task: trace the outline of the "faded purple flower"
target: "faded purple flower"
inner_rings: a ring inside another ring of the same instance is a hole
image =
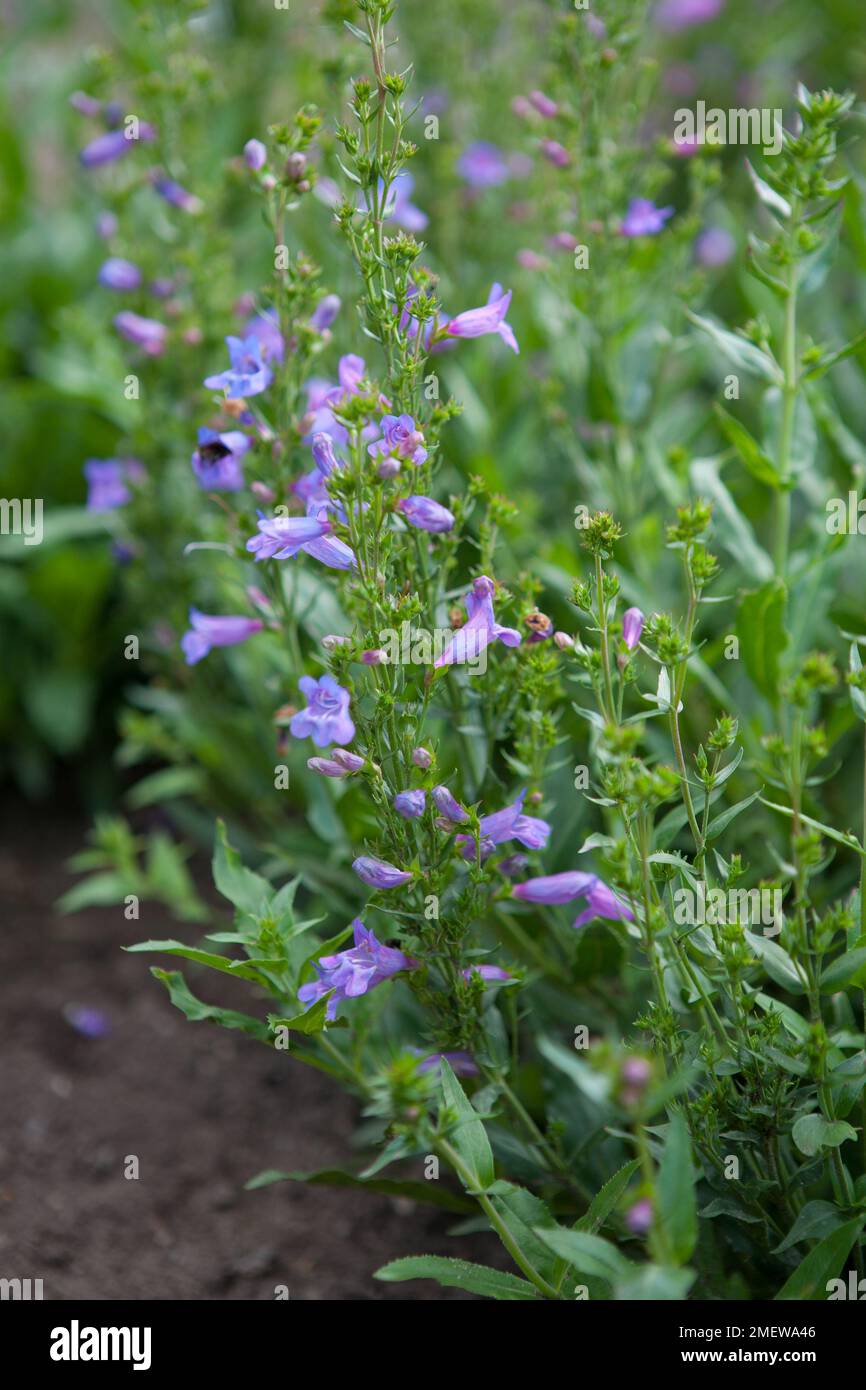
[[[99,283],[105,287],[117,291],[129,291],[137,289],[141,285],[142,275],[140,269],[130,261],[115,257],[110,257],[104,262],[99,271],[98,276]]]
[[[98,1040],[108,1036],[111,1031],[111,1027],[106,1015],[99,1010],[88,1006],[68,1005],[63,1010],[66,1020],[76,1032],[89,1040]]]
[[[402,885],[411,881],[413,876],[412,872],[402,871],[389,863],[370,856],[360,856],[353,861],[352,868],[360,879],[367,885],[376,889],[391,889]]]
[[[500,284],[494,282],[486,306],[462,312],[447,323],[444,331],[448,336],[462,338],[474,338],[489,334],[498,334],[515,353],[519,353],[519,348],[510,325],[505,320],[512,296],[512,291],[504,292]]]
[[[348,398],[360,394],[360,385],[364,378],[365,366],[364,359],[354,354],[346,354],[340,358],[338,366],[338,375],[339,385],[328,392],[324,399],[328,405],[338,405]]]
[[[432,764],[432,756],[424,747],[416,747],[411,754],[413,764],[423,770],[428,770]]]
[[[246,338],[255,337],[258,341],[264,361],[281,363],[284,357],[285,347],[282,335],[280,331],[276,311],[268,309],[252,316],[245,325],[244,332]]]
[[[118,228],[118,219],[113,212],[103,210],[99,213],[96,219],[96,232],[99,237],[104,240],[109,240],[116,235]]]
[[[725,0],[662,0],[655,12],[655,20],[662,28],[672,31],[676,31],[712,20],[719,14],[724,6]]]
[[[331,759],[341,767],[351,774],[359,771],[365,766],[365,760],[362,756],[355,754],[344,748],[335,748],[331,755]]]
[[[395,507],[413,527],[433,533],[447,532],[452,529],[455,523],[455,518],[452,512],[434,500],[420,495],[414,495],[398,502]]]
[[[500,185],[509,179],[509,167],[505,155],[494,143],[481,140],[472,143],[466,147],[457,162],[457,171],[466,183],[475,188],[485,188]]]
[[[367,930],[360,919],[355,919],[352,924],[354,931],[354,945],[342,952],[321,957],[315,965],[318,977],[315,981],[302,985],[298,992],[298,998],[304,1005],[311,1005],[325,995],[331,994],[326,1011],[327,1019],[334,1020],[339,1002],[363,995],[400,971],[416,968],[417,963],[399,949],[386,946],[379,942],[372,930]]]
[[[139,123],[137,135],[127,134],[126,129],[111,130],[95,138],[79,153],[79,160],[84,167],[91,168],[115,161],[125,155],[137,144],[151,142],[156,138],[156,132],[153,126],[146,123]]]
[[[244,398],[260,394],[270,385],[273,375],[271,368],[266,364],[261,344],[258,337],[251,333],[244,339],[229,335],[225,340],[229,350],[230,367],[221,373],[207,377],[203,384],[210,389],[224,391],[229,397]]]
[[[673,205],[658,209],[650,199],[636,198],[630,201],[626,214],[620,226],[621,234],[628,237],[639,237],[655,235],[662,231],[667,220],[674,212]]]
[[[83,471],[88,487],[87,510],[93,512],[113,510],[125,505],[132,496],[128,483],[137,481],[145,476],[145,470],[137,460],[105,460],[89,459],[84,464]]]
[[[546,118],[551,118],[557,115],[559,109],[557,103],[550,98],[543,92],[539,90],[532,90],[529,95],[529,101],[538,113]]]
[[[400,816],[407,820],[416,819],[423,815],[426,803],[426,794],[422,789],[402,791],[394,796],[393,803],[394,807]]]
[[[249,169],[256,172],[263,168],[267,160],[267,151],[264,143],[254,137],[246,142],[243,152],[244,162]]]
[[[552,139],[546,139],[541,142],[540,149],[545,159],[556,167],[561,168],[567,167],[571,162],[571,156],[567,149],[560,143]]]
[[[492,600],[495,589],[494,581],[486,576],[480,576],[473,581],[472,589],[464,600],[469,620],[456,633],[441,655],[433,664],[438,667],[462,663],[473,659],[493,641],[498,639],[511,648],[521,644],[521,633],[496,623]]]
[[[154,356],[160,355],[165,349],[168,330],[161,322],[141,316],[129,310],[123,310],[115,316],[113,322],[115,328],[122,337],[142,348],[147,355]]]
[[[458,824],[465,822],[468,818],[468,812],[444,785],[439,785],[433,789],[431,794],[438,811],[447,820],[453,823]]]
[[[315,332],[324,333],[335,320],[341,308],[341,299],[335,294],[328,294],[319,302],[309,320],[309,325]]]
[[[641,1198],[630,1207],[624,1217],[626,1227],[634,1234],[643,1235],[649,1231],[653,1222],[653,1209],[651,1200],[647,1198]]]
[[[717,268],[727,263],[735,253],[736,247],[735,239],[726,229],[719,227],[710,227],[701,232],[695,242],[695,257],[700,264],[708,268]]]
[[[202,200],[173,180],[157,174],[152,180],[153,186],[158,195],[170,204],[189,214],[195,214],[201,211],[204,205]]]
[[[638,607],[630,607],[623,615],[623,639],[628,649],[633,650],[639,643],[644,624],[644,615]]]
[[[206,656],[212,648],[237,645],[264,627],[262,621],[241,616],[207,615],[192,607],[189,611],[190,628],[183,636],[180,643],[187,665],[195,664]]]
[[[299,688],[308,700],[307,708],[293,716],[290,725],[291,734],[297,738],[311,737],[317,747],[325,747],[334,743],[344,745],[350,743],[355,735],[355,726],[349,712],[350,692],[341,686],[327,673],[317,680],[309,676],[303,676],[299,682]]]
[[[429,223],[429,216],[410,201],[414,186],[414,177],[408,173],[398,174],[389,188],[384,220],[394,222],[408,232],[415,233],[423,231]],[[380,198],[382,184],[380,180]]]
[[[449,1051],[431,1054],[418,1064],[418,1072],[423,1073],[440,1069],[442,1060],[446,1060],[456,1075],[475,1076],[479,1074],[479,1068],[469,1053],[465,1051]]]
[[[203,487],[219,491],[238,491],[244,487],[244,478],[241,460],[251,446],[251,439],[241,431],[231,431],[219,433],[207,427],[201,427],[198,431],[198,446],[191,458],[192,466],[197,478]]]

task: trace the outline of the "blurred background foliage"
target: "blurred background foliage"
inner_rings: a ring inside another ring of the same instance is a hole
[[[182,547],[209,531],[188,459],[208,409],[201,379],[222,362],[222,338],[239,323],[234,305],[245,292],[264,302],[272,252],[239,158],[244,142],[311,102],[325,115],[314,158],[320,176],[340,179],[333,132],[359,52],[340,27],[354,7],[338,0],[276,8],[270,1],[3,0],[0,66],[0,401],[3,495],[44,498],[47,534],[38,548],[0,536],[0,778],[34,799],[74,789],[90,810],[167,804],[183,829],[209,838],[213,810],[233,815],[243,836],[280,856],[291,823],[292,864],[318,880],[321,839],[336,848],[330,891],[352,890],[340,861],[362,829],[334,801],[354,793],[299,776],[288,800],[261,796],[274,777],[274,710],[293,693],[251,642],[187,674],[176,649],[189,604],[232,583]],[[673,110],[684,104],[779,106],[789,115],[796,83],[862,92],[866,64],[861,0],[726,0],[706,22],[670,27],[662,5],[620,0],[591,7],[604,33],[563,0],[440,0],[401,7],[399,68],[413,63],[418,109],[413,201],[430,215],[425,258],[452,313],[484,301],[495,279],[515,290],[510,314],[522,355],[489,349],[447,354],[436,367],[464,410],[445,438],[446,488],[476,474],[518,504],[518,523],[504,537],[503,571],[524,569],[541,581],[539,600],[560,627],[575,628],[567,596],[579,566],[574,506],[611,507],[629,535],[620,557],[625,597],[649,611],[677,603],[675,559],[664,550],[664,522],[675,506],[717,474],[693,461],[725,453],[711,407],[719,394],[720,362],[683,316],[683,303],[734,325],[776,309],[743,267],[747,234],[762,222],[741,149],[704,150],[687,160],[672,150]],[[863,566],[834,562],[822,525],[828,475],[841,493],[863,482],[866,409],[861,351],[816,390],[800,431],[803,474],[795,526],[820,533],[827,560],[816,583],[835,590],[834,613],[848,630],[862,631]],[[184,287],[169,307],[186,348],[139,364],[141,399],[125,399],[128,353],[110,325],[118,300],[95,279],[106,252],[94,224],[108,207],[121,221],[110,252],[136,260],[148,281],[170,278]],[[864,321],[864,155],[859,116],[852,120],[840,256],[803,311],[812,337],[835,344],[853,338]],[[333,375],[338,352],[362,351],[352,271],[323,201],[307,197],[292,222],[292,245],[308,250],[345,303],[322,374]],[[717,508],[717,544],[727,568],[720,591],[756,584],[767,514],[765,489],[735,465],[717,495],[734,497],[738,512]],[[68,100],[80,89],[156,124],[160,138],[135,167],[83,170],[77,152],[98,131]],[[144,458],[149,474],[126,519],[85,510],[84,460],[118,456]],[[575,153],[567,171],[538,156],[542,125],[515,112],[512,99],[540,87],[561,105],[556,133]],[[678,212],[665,236],[631,243],[612,232],[635,194],[674,204]],[[309,565],[290,580],[302,630],[311,643],[333,628],[324,585]],[[459,156],[477,140],[496,144],[506,167],[500,182],[470,186],[459,172]],[[204,202],[204,216],[190,218],[152,197],[146,170],[157,163]],[[571,250],[550,239],[589,223],[608,231],[589,274],[575,272]],[[551,794],[565,808],[560,846],[585,814],[565,756]],[[699,734],[721,692],[710,670],[731,614],[706,635],[706,708],[692,700]],[[695,250],[708,228],[730,237],[729,253],[712,265]],[[742,418],[760,436],[759,402],[743,387]],[[307,797],[308,832],[291,819],[296,797]],[[126,635],[140,636],[141,663],[124,660]],[[424,118],[438,116],[438,139],[425,139]],[[281,753],[300,774],[306,750]],[[803,645],[828,638],[803,622]],[[850,789],[836,785],[841,821]],[[585,737],[576,718],[562,735]]]

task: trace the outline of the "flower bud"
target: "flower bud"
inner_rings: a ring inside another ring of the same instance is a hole
[[[418,747],[413,750],[411,757],[414,765],[424,770],[428,770],[432,765],[433,758],[429,751],[422,747]]]

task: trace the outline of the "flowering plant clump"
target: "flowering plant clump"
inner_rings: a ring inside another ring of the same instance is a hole
[[[527,148],[509,156],[488,140],[466,141],[454,167],[470,199],[497,198],[517,167],[535,209],[515,264],[492,264],[484,296],[462,288],[459,263],[438,272],[436,200],[418,173],[420,113],[396,45],[391,0],[329,6],[347,23],[355,71],[337,124],[312,107],[249,137],[235,157],[243,198],[257,199],[274,248],[270,283],[235,315],[224,292],[199,339],[190,284],[175,287],[185,383],[162,382],[183,420],[185,489],[168,525],[186,524],[183,611],[153,658],[161,677],[126,719],[128,763],[156,752],[169,764],[146,780],[222,813],[214,858],[215,885],[235,915],[201,945],[150,939],[129,949],[171,955],[245,981],[273,1002],[266,1018],[204,1003],[177,970],[153,969],[186,1017],[231,1027],[326,1073],[359,1099],[376,1156],[340,1182],[407,1194],[485,1218],[511,1260],[507,1270],[420,1254],[379,1269],[381,1280],[431,1279],[498,1299],[714,1299],[751,1298],[815,1299],[862,1262],[866,1219],[866,833],[833,781],[864,735],[866,626],[853,600],[832,604],[844,574],[842,542],[816,532],[815,506],[863,451],[835,415],[828,374],[860,346],[810,337],[810,297],[829,275],[848,185],[837,147],[852,98],[800,88],[777,154],[749,162],[753,221],[742,269],[761,309],[735,332],[709,311],[707,209],[724,176],[715,151],[688,156],[646,137],[633,116],[651,71],[641,54],[645,6],[612,5],[608,20],[571,13],[552,26],[545,80],[511,107]],[[473,371],[516,384],[528,356],[551,372],[543,435],[524,440],[525,469],[509,499],[479,445],[477,468],[459,466],[469,423],[445,381],[474,408]],[[124,514],[131,549],[162,556],[160,460],[127,456],[85,463],[89,508]],[[134,298],[112,323],[144,374],[166,361],[177,335]],[[136,151],[110,130],[84,147],[85,169],[150,157],[163,132],[139,125]],[[153,171],[139,190],[193,226],[203,213],[199,194]],[[327,210],[331,279],[291,235],[312,201]],[[99,272],[110,293],[140,295],[138,267],[118,253]],[[654,23],[676,29],[713,18],[670,3]],[[519,303],[533,276],[541,284],[535,317]],[[213,757],[234,724],[236,757]],[[568,484],[539,484],[557,466]]]

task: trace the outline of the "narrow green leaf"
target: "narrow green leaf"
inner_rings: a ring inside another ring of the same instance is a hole
[[[827,1299],[829,1282],[836,1277],[844,1266],[850,1252],[866,1221],[866,1215],[861,1215],[833,1231],[808,1253],[777,1294],[774,1301],[791,1300],[823,1301]]]
[[[536,1299],[538,1295],[533,1285],[527,1281],[514,1275],[458,1259],[428,1255],[422,1255],[397,1259],[377,1270],[374,1277],[385,1282],[400,1282],[416,1279],[432,1279],[447,1287],[455,1287],[501,1301],[527,1301]]]

